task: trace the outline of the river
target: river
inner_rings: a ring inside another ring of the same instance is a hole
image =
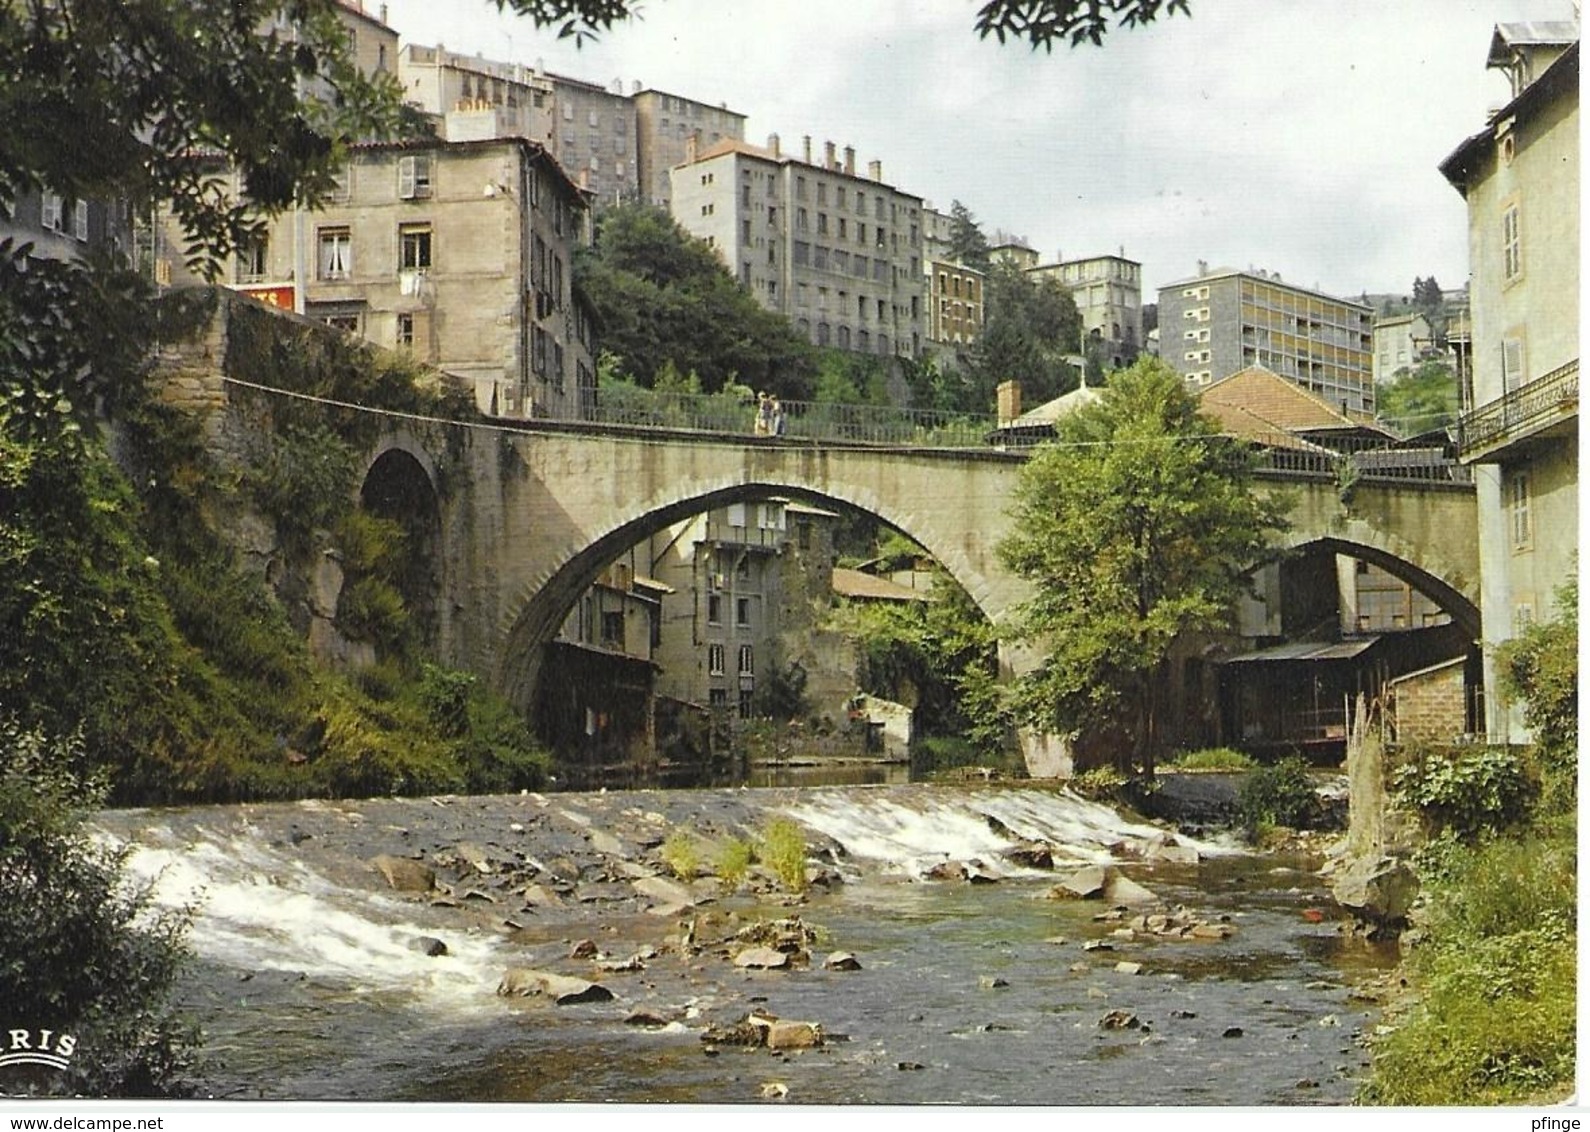
[[[192,962],[178,996],[206,1033],[205,1096],[274,1100],[563,1101],[1036,1104],[1280,1105],[1349,1103],[1368,1062],[1356,1037],[1375,1024],[1377,1009],[1356,988],[1393,966],[1396,952],[1354,938],[1326,893],[1313,857],[1251,853],[1232,840],[1181,841],[1180,861],[1149,860],[1165,831],[1062,791],[1025,784],[964,786],[897,785],[652,791],[229,806],[106,812],[98,821],[106,835],[129,843],[131,868],[154,883],[160,903],[193,907]],[[799,902],[757,877],[732,895],[704,876],[691,889],[688,909],[642,893],[669,838],[753,838],[775,816],[800,823],[818,882]],[[809,965],[785,971],[736,967],[736,931],[793,917],[815,933]],[[787,1052],[702,1039],[754,1012],[820,1023],[821,1047]],[[597,980],[614,999],[567,1006],[496,994],[505,971],[522,966]],[[1046,899],[1059,876],[1098,863],[1148,889],[1147,903],[1111,912],[1108,900]],[[381,853],[429,862],[438,888],[421,896],[394,891],[368,861]],[[1053,869],[1015,863],[1006,853],[1038,844],[1053,854]],[[973,880],[927,877],[944,863],[972,863]],[[853,953],[859,970],[826,969],[832,951]],[[446,955],[426,955],[421,940],[441,940]]]

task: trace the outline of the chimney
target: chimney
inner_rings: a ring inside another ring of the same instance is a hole
[[[846,146],[843,151],[844,157],[844,171],[847,175],[854,176],[855,172],[855,152],[854,148],[850,146]]]
[[[1208,261],[1202,260],[1197,260],[1197,273],[1200,277],[1208,274],[1209,269],[1208,265]]]
[[[615,77],[610,88],[612,94],[619,96],[623,96],[623,82],[621,77]]]
[[[868,173],[870,178],[877,182],[882,182],[882,167],[881,160],[874,159],[868,162]]]
[[[382,3],[379,9],[379,20],[382,25],[389,26],[388,21],[388,4]]]
[[[999,424],[1004,425],[1011,423],[1021,415],[1021,387],[1017,380],[1008,380],[996,386],[997,415]]]
[[[824,146],[825,161],[824,162],[824,169],[833,170],[837,168],[836,146],[834,142],[830,141],[825,141]]]
[[[803,159],[806,164],[812,164],[812,140],[810,135],[804,135],[802,140],[803,142]]]
[[[689,164],[697,162],[698,142],[698,135],[692,132],[686,139],[685,152],[685,163]]]
[[[767,139],[767,148],[771,153],[774,158],[781,158],[781,153],[780,136],[776,133],[770,133]]]
[[[642,85],[640,80],[631,80],[631,97],[638,95],[642,89]]]

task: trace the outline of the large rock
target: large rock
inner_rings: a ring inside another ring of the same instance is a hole
[[[1109,876],[1104,867],[1096,865],[1087,865],[1075,870],[1062,877],[1048,895],[1053,899],[1082,899],[1097,898],[1103,894]]]
[[[778,1020],[772,1022],[767,1031],[766,1044],[770,1050],[809,1049],[823,1045],[822,1027],[815,1023],[802,1021]]]
[[[1111,905],[1141,906],[1160,903],[1159,897],[1146,888],[1123,876],[1115,875],[1110,878],[1104,890],[1104,899]]]
[[[635,891],[658,905],[674,908],[691,906],[699,902],[697,897],[688,887],[660,876],[650,876],[636,879],[632,883]]]
[[[1198,851],[1192,847],[1180,843],[1173,835],[1163,835],[1151,838],[1144,846],[1143,855],[1144,859],[1150,862],[1186,865],[1195,865],[1199,863],[1200,857]]]
[[[1404,861],[1389,857],[1364,857],[1352,860],[1345,868],[1336,873],[1331,882],[1334,897],[1341,906],[1376,928],[1394,930],[1404,926],[1418,890],[1418,878]]]
[[[789,954],[771,947],[761,946],[753,946],[738,953],[733,960],[735,966],[742,968],[780,969],[788,967],[791,959]]]
[[[422,862],[408,858],[382,854],[371,859],[370,864],[382,874],[392,889],[402,892],[424,893],[435,889],[436,872]]]
[[[607,1001],[615,997],[612,992],[600,984],[570,976],[528,968],[510,968],[505,973],[497,989],[498,995],[524,997],[543,996],[559,1005]]]

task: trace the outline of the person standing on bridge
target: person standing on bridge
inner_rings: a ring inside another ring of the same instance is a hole
[[[776,395],[769,398],[770,410],[770,431],[773,436],[782,436],[785,432],[785,416],[780,402]]]
[[[754,434],[760,436],[771,435],[773,426],[773,402],[768,393],[764,391],[758,394],[758,405],[754,425]]]

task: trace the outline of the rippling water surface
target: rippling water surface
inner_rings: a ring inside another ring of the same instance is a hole
[[[1365,1064],[1354,1034],[1374,1021],[1351,987],[1395,959],[1344,934],[1311,861],[1250,854],[1231,844],[1198,843],[1198,864],[1146,864],[1137,855],[1161,830],[1058,791],[1011,785],[969,789],[908,786],[692,791],[224,807],[105,814],[106,832],[135,844],[134,867],[157,882],[162,901],[193,904],[195,962],[181,993],[206,1030],[214,1095],[279,1099],[756,1102],[766,1089],[805,1103],[1154,1104],[1347,1103]],[[690,911],[660,915],[630,887],[635,875],[657,869],[657,847],[672,830],[749,837],[774,814],[800,821],[818,863],[841,882],[794,906],[774,893],[722,895]],[[1133,912],[1110,921],[1101,902],[1045,900],[1054,873],[1012,865],[1002,854],[1019,841],[1049,844],[1058,862],[1109,864],[1151,890],[1161,907],[1232,929],[1227,940],[1168,939],[1124,930]],[[820,931],[808,969],[742,971],[719,945],[691,954],[678,947],[680,923],[696,918],[702,940],[752,922],[795,915]],[[702,1042],[702,1029],[758,1011],[820,1023],[829,1040],[821,1049],[787,1053]],[[464,840],[488,854],[486,870],[438,868],[453,895],[439,902],[392,893],[365,862],[378,851],[453,863]],[[601,979],[615,1000],[561,1008],[494,994],[504,969],[525,965]],[[637,971],[598,972],[569,952],[584,937],[610,958],[654,950]],[[923,878],[943,861],[978,862],[993,884]],[[519,896],[524,877],[564,887],[560,906],[532,908]],[[860,971],[823,970],[822,959],[834,949],[855,954]],[[625,1023],[639,1007],[670,1023],[658,1030]],[[449,954],[430,958],[415,947],[422,935],[444,940]]]

